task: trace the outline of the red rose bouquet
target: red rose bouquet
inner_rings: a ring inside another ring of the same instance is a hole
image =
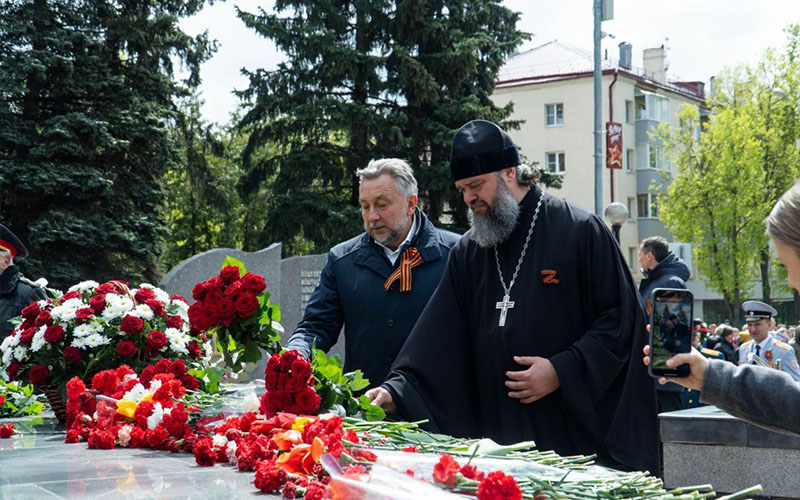
[[[295,351],[287,351],[281,354],[274,354],[268,359],[265,375],[265,385],[267,390],[262,397],[260,411],[268,417],[274,416],[277,412],[285,412],[302,415],[315,415],[319,408],[321,400],[314,389],[314,382],[311,364]]]
[[[191,329],[188,319],[188,304],[184,298],[174,295],[170,297],[165,291],[148,284],[130,290],[121,282],[111,282],[101,285],[91,280],[72,286],[68,292],[55,298],[32,303],[23,309],[21,320],[11,334],[0,343],[0,369],[4,369],[12,380],[27,380],[38,386],[59,386],[62,390],[67,381],[75,375],[87,380],[100,371],[126,364],[137,370],[162,358],[180,359],[191,366],[200,368],[206,365],[211,353],[211,345],[200,332]]]
[[[274,322],[280,321],[280,311],[278,306],[270,304],[264,277],[247,272],[243,264],[232,257],[227,257],[219,275],[195,285],[192,295],[196,302],[188,308],[188,318],[193,328],[203,332],[208,332],[216,337],[216,345],[223,355],[226,364],[235,371],[241,370],[243,363],[260,361],[262,348],[269,353],[279,351],[280,334],[276,331]]]

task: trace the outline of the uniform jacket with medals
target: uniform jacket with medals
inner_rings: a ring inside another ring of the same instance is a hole
[[[7,268],[0,276],[0,341],[8,336],[14,328],[8,320],[20,315],[23,308],[35,301],[45,299],[46,295],[43,288],[37,286],[28,280],[24,278],[18,268],[12,265]]]
[[[759,350],[759,357],[766,362],[773,368],[777,368],[779,360],[781,370],[792,376],[795,381],[800,381],[800,369],[793,349],[790,345],[775,339],[770,335],[768,335],[763,346]],[[752,363],[752,357],[756,351],[756,343],[753,339],[741,345],[739,352],[739,365]]]

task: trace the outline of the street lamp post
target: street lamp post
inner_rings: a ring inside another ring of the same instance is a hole
[[[607,224],[611,226],[614,236],[618,244],[620,244],[620,232],[621,226],[628,218],[629,213],[626,205],[619,202],[614,202],[605,207],[604,214],[604,218]]]

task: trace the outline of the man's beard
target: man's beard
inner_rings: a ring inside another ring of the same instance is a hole
[[[494,207],[489,206],[484,201],[477,200],[471,204],[467,214],[471,228],[471,239],[484,248],[489,248],[506,241],[516,227],[520,211],[520,207],[508,188],[502,183],[498,183],[498,188],[495,196]],[[475,213],[473,207],[482,204],[486,207],[486,211],[482,213]]]
[[[387,247],[391,247],[394,244],[399,245],[405,235],[404,231],[409,221],[409,217],[403,217],[394,228],[387,226],[383,223],[370,223],[365,229],[375,241]],[[373,231],[376,227],[385,227],[388,229],[382,237],[378,237]]]

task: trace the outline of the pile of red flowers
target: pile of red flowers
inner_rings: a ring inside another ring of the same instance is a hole
[[[154,365],[147,366],[139,376],[128,366],[124,365],[114,370],[101,371],[94,376],[89,390],[80,378],[74,377],[67,384],[67,433],[65,442],[72,443],[87,441],[89,448],[111,449],[115,446],[138,448],[165,449],[176,452],[188,444],[189,450],[196,439],[194,432],[188,423],[192,408],[180,401],[188,389],[197,389],[199,381],[187,373],[186,365],[180,360],[161,359]]]
[[[219,275],[195,285],[192,292],[192,296],[196,301],[188,310],[191,325],[203,331],[217,327],[230,325],[238,320],[242,320],[252,317],[261,307],[257,296],[266,290],[266,284],[263,277],[249,272],[242,276],[238,267],[234,266],[225,266]]]
[[[312,376],[312,365],[295,351],[287,351],[281,354],[272,354],[267,363],[265,377],[265,385],[267,390],[262,397],[260,411],[269,418],[279,412],[285,412],[304,415],[314,415],[319,409],[321,400],[314,388],[315,381]]]
[[[468,464],[462,466],[450,455],[443,453],[433,471],[433,478],[436,483],[457,490],[461,486],[477,486],[477,500],[522,500],[522,491],[514,478],[499,471],[490,472],[488,475],[478,470],[475,466]]]

